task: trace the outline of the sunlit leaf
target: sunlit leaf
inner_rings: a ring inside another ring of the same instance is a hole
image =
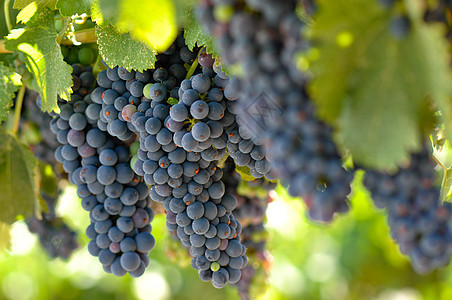
[[[12,6],[16,9],[22,9],[28,6],[29,4],[34,3],[35,3],[38,9],[45,7],[47,7],[51,9],[55,9],[55,5],[57,1],[58,0],[15,0],[14,2],[14,6]]]
[[[112,67],[119,65],[129,70],[135,70],[142,71],[146,69],[153,68],[156,60],[156,52],[152,50],[146,45],[141,42],[136,40],[128,33],[118,33],[113,26],[108,26],[106,27],[96,27],[96,34],[98,37],[98,44],[100,53],[106,64]]]
[[[91,5],[93,0],[58,0],[56,4],[56,8],[60,11],[61,15],[65,16],[69,16],[76,15],[76,14],[81,15],[84,13],[89,14],[90,12]]]
[[[197,18],[193,7],[189,7],[186,12],[184,20],[184,35],[187,46],[191,51],[196,46],[202,46],[206,47],[206,52],[211,55],[211,52],[215,58],[217,52],[214,38],[204,30],[199,22],[198,18]]]
[[[14,70],[10,68],[5,66],[1,61],[0,64],[0,122],[4,121],[11,106],[12,106],[15,95],[14,93],[18,90],[21,83],[20,79],[21,79],[20,75],[14,72]]]
[[[96,9],[97,13],[96,20],[100,26],[107,26],[109,23],[117,26],[121,32],[129,32],[135,38],[147,44],[149,48],[160,52],[166,50],[176,38],[178,32],[175,6],[171,0],[154,0],[150,1],[128,0],[99,0],[98,4],[100,8],[101,16],[98,13],[99,9]]]
[[[34,76],[41,91],[39,91],[42,101],[42,110],[47,111],[58,110],[57,101],[58,96],[66,100],[70,97],[72,82],[72,77],[71,75],[72,69],[63,59],[60,47],[56,40],[57,35],[54,31],[43,28],[32,27],[25,29],[17,29],[12,31],[5,44],[6,48],[12,51],[18,50],[26,54],[26,64],[28,69]]]
[[[32,3],[18,13],[17,18],[17,23],[22,23],[28,26],[38,26],[48,28],[54,28],[54,15],[53,11],[46,7],[40,9],[34,4],[36,3]]]

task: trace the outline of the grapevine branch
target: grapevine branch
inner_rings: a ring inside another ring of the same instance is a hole
[[[89,28],[91,29],[88,29],[72,32],[68,35],[65,36],[60,42],[61,45],[72,45],[74,40],[76,41],[84,44],[89,43],[96,43],[97,41],[97,37],[96,37],[94,28]]]
[[[9,33],[12,29],[12,27],[11,23],[9,10],[10,0],[5,0],[4,3],[4,10],[5,22]]]
[[[13,130],[14,134],[17,134],[19,126],[21,113],[22,107],[23,102],[26,88],[26,84],[24,83],[23,83],[19,91],[16,101],[14,112],[14,122],[12,132]]]
[[[199,62],[198,61],[199,56],[201,52],[203,49],[202,47],[199,51],[195,60],[188,71],[187,76],[186,74],[186,79],[192,78],[191,77],[194,73],[197,67]]]

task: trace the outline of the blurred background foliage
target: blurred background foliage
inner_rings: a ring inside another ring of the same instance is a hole
[[[361,183],[362,174],[358,174],[355,180],[351,197],[352,209],[349,214],[337,217],[330,226],[313,224],[306,218],[302,201],[289,197],[284,189],[278,188],[278,197],[268,206],[266,227],[269,235],[268,249],[273,257],[269,269],[270,275],[266,282],[258,281],[253,284],[254,299],[366,299],[391,300],[452,299],[452,266],[427,275],[418,275],[413,272],[407,258],[401,255],[397,247],[391,240],[383,211],[376,210]],[[152,224],[157,245],[150,255],[151,263],[144,276],[135,280],[129,276],[118,278],[104,272],[94,257],[90,256],[85,247],[87,240],[83,232],[89,221],[88,215],[80,208],[74,187],[66,185],[58,209],[70,226],[78,230],[80,247],[68,261],[50,260],[40,247],[35,236],[29,233],[24,223],[20,220],[13,225],[11,251],[0,253],[0,299],[16,300],[47,299],[188,299],[239,299],[236,291],[232,286],[217,291],[211,284],[200,281],[195,271],[190,267],[188,254],[167,234],[164,215],[157,215]]]

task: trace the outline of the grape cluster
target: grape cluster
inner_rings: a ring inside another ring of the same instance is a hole
[[[68,259],[74,250],[78,248],[78,244],[76,238],[76,233],[69,228],[62,218],[56,216],[55,209],[56,203],[59,195],[58,193],[54,196],[48,195],[45,191],[41,190],[40,194],[46,203],[48,210],[47,212],[42,212],[40,218],[35,216],[29,217],[26,221],[29,231],[38,235],[40,243],[49,256],[53,258],[57,258]]]
[[[102,131],[98,127],[101,105],[92,101],[90,90],[95,80],[91,68],[80,65],[73,65],[74,94],[71,95],[71,101],[66,103],[60,103],[60,114],[51,121],[51,129],[57,135],[57,139],[62,145],[55,150],[55,158],[62,163],[70,181],[77,186],[77,193],[81,200],[82,207],[90,213],[91,224],[87,227],[86,234],[91,240],[88,245],[89,252],[94,256],[98,256],[106,271],[118,276],[122,276],[129,272],[131,276],[137,277],[142,275],[149,263],[148,253],[154,247],[155,241],[151,233],[152,228],[149,224],[154,215],[152,210],[148,207],[150,200],[148,196],[148,188],[141,177],[137,176],[130,167],[130,153],[127,145]]]
[[[201,67],[196,64],[197,55],[186,47],[183,38],[179,37],[171,48],[159,55],[155,69],[142,72],[151,76],[140,82],[141,93],[134,93],[141,96],[140,103],[129,103],[116,112],[124,118],[128,130],[139,135],[140,145],[133,167],[136,174],[143,176],[146,183],[152,185],[150,196],[152,200],[163,203],[167,216],[167,227],[190,251],[193,267],[198,270],[200,278],[205,281],[211,281],[216,288],[223,288],[228,282],[235,283],[240,279],[241,269],[247,265],[246,248],[240,242],[241,225],[234,219],[232,212],[236,204],[236,197],[225,193],[225,186],[221,180],[222,172],[217,163],[226,153],[227,138],[224,128],[231,125],[235,120],[234,116],[226,110],[226,100],[223,90],[215,84],[215,73],[212,57],[200,51],[199,60]],[[133,83],[125,88],[132,94]],[[109,68],[105,74],[109,74],[115,70]]]
[[[37,234],[41,245],[51,258],[57,258],[68,259],[73,251],[78,248],[78,244],[76,240],[76,233],[69,228],[62,218],[57,218],[53,215],[43,213],[42,218],[32,217],[27,219],[26,223],[30,232]]]
[[[132,115],[138,110],[142,112],[146,111],[149,107],[150,101],[149,93],[164,100],[167,94],[175,96],[178,90],[177,87],[185,77],[187,71],[184,64],[192,64],[197,55],[188,49],[182,36],[179,36],[171,47],[167,51],[157,56],[156,68],[151,70],[144,70],[143,72],[133,71],[128,71],[122,67],[116,66],[100,72],[97,78],[97,82],[99,86],[94,89],[92,93],[92,100],[94,103],[101,104],[100,117],[98,124],[99,129],[106,131],[111,135],[119,138],[120,140],[127,141],[134,138],[133,133],[137,131],[131,121]],[[98,113],[97,110],[92,113]],[[147,84],[146,89],[143,88]]]
[[[348,211],[347,196],[350,192],[350,185],[353,175],[343,168],[340,156],[333,141],[331,128],[316,118],[316,112],[306,92],[307,76],[299,71],[294,60],[296,53],[307,49],[310,45],[301,37],[304,25],[296,14],[297,1],[260,1],[252,0],[242,1],[236,0],[224,1],[202,0],[198,6],[197,10],[204,27],[217,38],[217,42],[223,61],[227,65],[239,64],[245,71],[246,76],[240,78],[240,94],[237,123],[242,124],[252,135],[252,140],[262,140],[266,154],[274,169],[274,173],[280,176],[282,183],[289,186],[289,193],[293,196],[301,196],[307,204],[312,219],[325,222],[331,221],[335,214]]]
[[[252,134],[242,119],[238,117],[241,108],[239,104],[240,88],[240,80],[234,76],[230,78],[219,68],[217,76],[222,80],[217,80],[221,87],[224,88],[225,95],[228,95],[226,103],[227,110],[234,116],[234,122],[226,128],[228,153],[233,159],[236,165],[242,167],[247,166],[250,170],[250,174],[255,178],[260,178],[264,177],[270,180],[278,180],[279,174],[266,157],[263,147],[263,141]]]
[[[452,207],[448,204],[441,205],[439,201],[440,191],[435,185],[435,164],[431,159],[430,151],[425,146],[422,152],[412,155],[410,164],[406,167],[399,169],[394,175],[372,171],[367,171],[363,182],[369,190],[376,206],[387,210],[389,224],[392,236],[399,245],[401,252],[409,256],[414,269],[420,273],[426,273],[448,264],[452,253],[452,230],[450,221],[452,217]]]
[[[247,254],[253,263],[246,266],[242,271],[242,277],[235,285],[237,288],[240,296],[243,300],[252,298],[250,287],[254,279],[259,280],[260,278],[254,277],[259,273],[265,273],[265,268],[270,258],[269,254],[265,249],[267,241],[267,232],[264,226],[265,215],[269,200],[271,200],[270,191],[276,187],[276,183],[270,182],[264,179],[255,179],[254,181],[244,182],[241,177],[235,170],[235,165],[232,159],[228,158],[225,163],[223,180],[226,187],[226,191],[236,196],[237,200],[237,206],[233,213],[235,217],[243,226],[241,237],[243,243],[247,249]],[[262,285],[262,290],[264,290],[265,285]],[[260,194],[260,190],[265,191]]]
[[[52,117],[47,114],[43,114],[40,109],[41,105],[41,98],[37,93],[30,90],[27,90],[24,97],[24,106],[25,110],[21,117],[21,129],[28,134],[33,133],[35,128],[39,133],[39,142],[35,143],[32,140],[30,147],[35,157],[53,166],[54,166],[58,163],[55,159],[54,154],[55,150],[59,145],[54,133],[50,129],[49,125],[52,119]]]

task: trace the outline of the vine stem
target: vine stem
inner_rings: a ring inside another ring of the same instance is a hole
[[[4,10],[5,22],[9,33],[12,29],[12,26],[10,16],[9,10],[10,0],[5,0],[4,3]]]
[[[443,170],[447,171],[447,169],[441,161],[434,155],[432,155],[433,158]]]
[[[195,60],[191,66],[187,73],[186,78],[187,79],[191,78],[191,77],[194,73],[199,63],[198,58],[201,52],[204,48],[201,48],[199,51]]]
[[[24,83],[23,82],[22,86],[19,91],[16,101],[14,112],[14,119],[13,128],[12,130],[14,134],[17,134],[19,126],[21,113],[22,107],[23,102],[26,88],[26,84]]]
[[[68,38],[62,39],[61,38],[60,44],[63,45],[72,45],[74,40],[76,41],[84,44],[89,43],[95,43],[97,42],[97,38],[95,34],[95,29],[93,28],[88,28],[90,29],[86,29],[78,31],[72,32],[68,35],[64,36]]]

